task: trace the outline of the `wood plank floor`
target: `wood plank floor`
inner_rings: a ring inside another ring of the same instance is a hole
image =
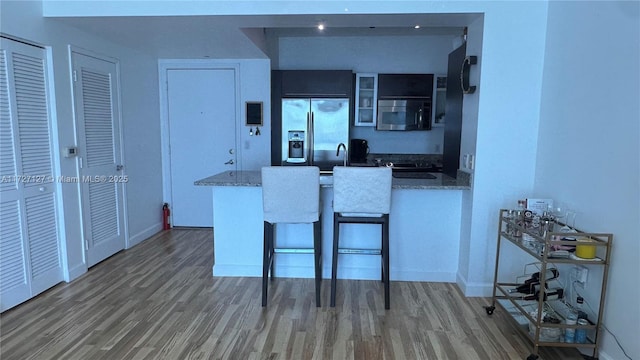
[[[19,359],[357,359],[524,359],[532,352],[531,344],[512,328],[498,308],[491,317],[483,309],[490,299],[464,297],[454,283],[391,282],[392,310],[384,310],[382,284],[377,281],[339,281],[337,307],[329,308],[329,280],[323,281],[322,308],[315,308],[313,279],[275,279],[272,284],[268,308],[261,308],[260,278],[212,278],[213,250],[211,229],[174,229],[159,234],[130,249],[119,253],[92,268],[80,278],[69,284],[60,284],[35,298],[0,315],[0,356],[2,360]],[[541,348],[541,359],[583,359],[575,349]]]

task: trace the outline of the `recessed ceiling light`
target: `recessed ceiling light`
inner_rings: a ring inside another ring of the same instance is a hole
[[[414,27],[415,29],[419,29],[420,27],[420,25],[415,25]]]
[[[320,30],[324,30],[324,28],[325,28],[323,24],[319,24],[317,28]]]

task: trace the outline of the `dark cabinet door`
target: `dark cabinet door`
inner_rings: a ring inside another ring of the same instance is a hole
[[[282,115],[281,111],[282,107],[281,101],[282,87],[282,71],[275,70],[271,72],[271,165],[281,165],[281,158],[282,126],[282,121],[281,119]]]
[[[413,97],[431,97],[433,90],[433,74],[378,74],[378,98]]]
[[[282,97],[350,97],[352,92],[353,74],[351,70],[286,70],[281,72],[282,92]]]
[[[463,94],[460,79],[461,70],[466,54],[466,43],[463,43],[460,47],[449,54],[448,59],[448,65],[447,82],[445,111],[446,117],[443,146],[443,173],[449,176],[456,178],[459,167],[461,138],[462,122]]]

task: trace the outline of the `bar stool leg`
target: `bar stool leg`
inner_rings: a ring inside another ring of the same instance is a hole
[[[322,242],[321,221],[319,220],[313,224],[314,238],[314,254],[315,276],[316,307],[321,307],[321,292],[322,270]]]
[[[340,223],[338,219],[338,214],[334,214],[334,224],[333,245],[331,281],[331,293],[330,306],[335,307],[336,296],[337,276],[338,247],[339,239],[339,229]]]
[[[272,233],[272,229],[271,224],[265,221],[264,224],[263,239],[264,237],[263,254],[263,266],[262,289],[262,307],[265,307],[267,304],[268,280],[270,264],[271,253],[271,249],[270,245],[271,243],[270,238]]]
[[[276,230],[277,225],[275,224],[270,224],[269,239],[269,244],[270,254],[269,258],[270,266],[270,278],[272,282],[275,276],[275,248],[274,241]]]
[[[382,255],[384,263],[383,266],[384,268],[383,277],[385,296],[385,309],[390,309],[390,284],[389,275],[390,271],[389,266],[389,215],[385,213],[382,226],[383,228],[383,234],[382,249],[383,247]]]
[[[385,258],[384,254],[385,252],[384,231],[385,233],[384,223],[381,223],[381,274],[381,282],[385,283],[385,272],[386,270],[384,262]]]

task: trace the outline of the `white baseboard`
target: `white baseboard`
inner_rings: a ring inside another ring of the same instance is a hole
[[[454,273],[436,272],[402,271],[400,272],[392,270],[390,275],[391,281],[417,281],[440,282],[454,282],[456,277]],[[262,265],[256,265],[215,264],[212,270],[214,276],[228,276],[232,277],[236,276],[257,277],[262,277]],[[372,280],[380,280],[381,275],[380,268],[348,267],[339,267],[338,278],[343,279]],[[276,265],[275,271],[276,277],[289,278],[314,278],[314,270],[312,266],[280,266]],[[323,269],[323,278],[328,280],[331,276],[331,268],[326,265]]]
[[[88,269],[85,263],[82,263],[68,270],[68,278],[65,279],[66,282],[70,282],[76,279],[87,272]]]
[[[393,281],[409,281],[432,282],[448,282],[446,283],[454,282],[456,278],[456,274],[452,272],[435,272],[413,271],[395,271],[391,268],[390,279]]]
[[[129,241],[127,247],[127,249],[131,248],[136,245],[161,231],[163,228],[162,222],[159,222],[138,233],[129,237]]]
[[[493,293],[493,283],[468,283],[465,278],[464,279],[459,272],[456,277],[456,282],[459,287],[462,291],[466,297],[491,297]]]
[[[598,358],[604,360],[615,360],[615,358],[610,356],[606,353],[602,351],[599,351],[598,354]],[[590,353],[586,355],[591,355],[591,353]]]
[[[390,281],[439,282],[455,282],[455,273],[439,272],[411,271],[412,270],[398,271],[392,268],[390,274]],[[338,271],[338,278],[343,279],[374,280],[381,280],[381,271],[379,267],[371,268],[341,266]],[[324,270],[325,279],[331,276],[331,269],[329,268]]]
[[[221,276],[230,277],[262,277],[262,265],[234,265],[218,264],[214,264],[212,269],[212,273],[214,277],[223,277]]]

